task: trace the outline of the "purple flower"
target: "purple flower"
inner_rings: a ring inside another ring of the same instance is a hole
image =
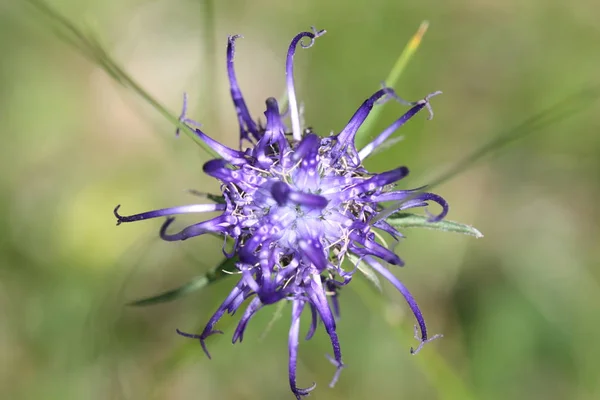
[[[185,116],[185,99],[181,121],[185,123],[221,157],[205,162],[203,171],[221,182],[222,198],[211,196],[216,204],[197,204],[157,210],[124,217],[114,210],[119,223],[167,216],[160,232],[161,238],[168,241],[179,241],[209,233],[221,235],[233,241],[233,251],[226,257],[237,257],[236,267],[241,278],[198,336],[176,330],[182,336],[198,339],[210,359],[205,340],[218,331],[214,328],[225,312],[232,314],[247,300],[250,300],[233,335],[233,342],[242,341],[246,326],[255,313],[265,306],[280,301],[292,302],[292,319],[289,335],[289,380],[291,389],[297,399],[307,395],[315,386],[303,389],[296,386],[296,365],[301,312],[308,307],[313,318],[306,339],[312,338],[320,319],[329,337],[334,351],[331,361],[337,369],[330,386],[334,385],[343,366],[341,350],[336,329],[336,320],[339,316],[338,294],[341,288],[351,282],[358,263],[365,263],[393,284],[405,298],[415,317],[420,331],[418,351],[429,339],[424,319],[415,300],[405,287],[383,264],[402,266],[403,262],[395,253],[380,243],[378,231],[386,233],[397,239],[403,236],[381,216],[384,201],[395,203],[395,211],[427,206],[430,201],[442,206],[442,213],[429,219],[433,222],[441,220],[448,212],[448,205],[440,196],[415,190],[397,190],[395,184],[410,172],[403,166],[381,173],[369,173],[363,166],[363,161],[397,129],[425,107],[431,113],[429,100],[436,92],[410,105],[410,109],[359,152],[354,143],[356,133],[376,103],[390,98],[399,100],[391,88],[383,88],[364,101],[340,133],[327,137],[320,137],[302,125],[295,94],[293,71],[293,58],[298,45],[307,48],[326,31],[313,31],[296,35],[288,48],[286,63],[286,77],[291,134],[275,98],[267,98],[264,125],[251,117],[236,79],[233,63],[236,36],[229,37],[227,49],[227,68],[231,93],[240,127],[240,149],[236,150],[220,144],[198,129],[199,125]],[[191,225],[176,233],[168,232],[175,214],[221,212],[218,217]],[[347,257],[355,261],[354,268],[344,269],[344,261]]]

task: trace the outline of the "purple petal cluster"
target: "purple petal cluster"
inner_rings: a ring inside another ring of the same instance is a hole
[[[240,126],[240,150],[233,149],[216,142],[199,129],[199,125],[186,117],[185,102],[181,120],[221,157],[204,163],[203,171],[221,182],[222,200],[217,198],[216,204],[196,204],[157,210],[124,217],[114,210],[119,223],[167,216],[160,230],[161,238],[168,241],[179,241],[209,233],[222,235],[233,242],[233,251],[226,257],[236,257],[240,279],[200,334],[178,333],[186,337],[198,339],[207,355],[206,339],[219,331],[214,328],[225,312],[232,314],[249,300],[233,336],[233,342],[242,341],[245,329],[251,318],[263,307],[281,301],[292,303],[292,319],[289,334],[289,381],[292,392],[299,400],[315,387],[299,388],[296,383],[296,366],[301,313],[307,308],[313,317],[306,338],[312,338],[320,321],[331,341],[333,356],[329,358],[337,369],[331,385],[335,383],[344,365],[335,322],[339,315],[338,295],[341,288],[350,283],[358,265],[343,262],[349,258],[368,265],[393,284],[405,298],[417,321],[420,344],[416,351],[429,339],[424,319],[415,300],[402,283],[386,268],[386,264],[402,266],[404,262],[379,240],[383,231],[395,239],[403,236],[380,215],[384,203],[393,202],[395,211],[427,206],[431,202],[439,204],[443,211],[430,219],[439,222],[446,214],[449,206],[440,196],[415,190],[398,190],[395,185],[410,172],[403,166],[380,173],[368,172],[362,162],[397,129],[425,107],[432,114],[428,99],[438,92],[410,104],[410,109],[395,121],[369,144],[358,151],[353,143],[357,132],[376,103],[397,97],[391,88],[384,87],[365,100],[340,133],[323,138],[302,125],[294,88],[293,59],[298,46],[307,48],[326,31],[311,31],[296,35],[288,48],[286,63],[286,79],[290,118],[284,116],[275,98],[267,98],[264,124],[252,118],[240,90],[234,70],[234,45],[239,36],[229,36],[227,48],[227,69],[231,94]],[[187,227],[175,234],[169,230],[176,214],[220,212],[219,216]],[[284,120],[289,120],[290,130]]]

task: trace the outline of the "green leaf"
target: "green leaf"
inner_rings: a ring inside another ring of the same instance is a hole
[[[346,255],[353,265],[356,265],[359,271],[381,292],[382,288],[381,283],[378,277],[370,266],[366,263],[361,260],[356,256],[350,253],[346,253]]]
[[[385,220],[395,228],[410,228],[415,227],[439,230],[449,232],[454,232],[473,236],[477,238],[483,237],[483,234],[475,228],[469,225],[447,220],[443,220],[438,222],[428,222],[428,216],[420,215],[409,213],[395,213]]]
[[[237,271],[234,264],[237,262],[237,256],[229,259],[226,259],[215,268],[209,271],[205,274],[197,277],[193,279],[189,282],[178,288],[171,290],[149,297],[134,301],[128,304],[132,306],[145,306],[158,304],[172,301],[199,290],[228,276]]]

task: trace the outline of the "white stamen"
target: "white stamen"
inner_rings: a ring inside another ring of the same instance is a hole
[[[288,86],[288,96],[289,102],[290,116],[292,127],[293,139],[296,141],[300,141],[302,137],[302,132],[301,132],[299,112],[297,105],[296,97],[293,88]]]

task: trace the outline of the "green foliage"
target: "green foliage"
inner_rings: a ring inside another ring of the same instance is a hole
[[[444,219],[444,220],[437,222],[429,222],[429,217],[423,215],[401,212],[391,215],[386,221],[394,227],[398,229],[411,228],[423,228],[448,232],[453,232],[473,236],[477,238],[483,237],[483,234],[473,227],[469,225],[456,222]]]

